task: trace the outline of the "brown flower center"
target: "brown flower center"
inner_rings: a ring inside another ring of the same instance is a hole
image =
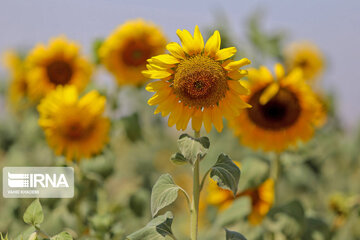
[[[226,92],[228,89],[226,73],[225,71],[219,63],[212,59],[207,57],[198,55],[183,61],[178,65],[174,78],[173,88],[175,93],[185,105],[191,106],[199,108],[208,107],[215,105],[224,97]]]
[[[262,128],[266,129],[275,130],[281,130],[289,127],[296,123],[300,115],[301,109],[297,96],[289,90],[285,88],[280,88],[279,92],[265,105],[261,105],[259,101],[260,97],[265,89],[265,88],[261,90],[254,93],[250,99],[249,104],[253,106],[252,108],[248,109],[248,115],[251,120],[257,125]]]
[[[91,131],[92,127],[91,123],[90,125],[83,124],[80,122],[75,121],[66,126],[64,133],[65,137],[69,139],[70,140],[79,140],[87,138]]]
[[[129,66],[137,67],[143,65],[145,66],[146,62],[146,60],[150,58],[152,53],[151,48],[151,47],[147,45],[144,41],[135,40],[131,40],[124,48],[124,50],[121,54],[121,58],[124,63]]]
[[[73,72],[72,68],[67,62],[60,60],[50,63],[46,68],[47,74],[49,79],[53,84],[58,85],[64,85],[70,82]]]

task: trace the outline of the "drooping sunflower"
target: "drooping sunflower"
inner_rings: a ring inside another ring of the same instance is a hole
[[[230,121],[229,126],[233,128],[235,133],[240,139],[242,143],[255,149],[261,149],[265,151],[271,151],[280,152],[291,146],[295,146],[300,141],[307,141],[312,137],[315,127],[319,125],[318,117],[322,115],[322,108],[317,97],[310,87],[303,79],[302,72],[299,68],[295,69],[286,75],[282,65],[276,63],[275,68],[276,79],[267,68],[262,66],[258,69],[253,69],[249,70],[249,80],[247,83],[251,94],[242,98],[253,107],[244,111],[244,113]]]
[[[305,80],[313,80],[320,76],[324,69],[324,59],[322,53],[316,45],[312,43],[307,41],[301,42],[295,42],[291,44],[286,48],[284,53],[286,66],[288,70],[292,70],[296,68],[302,69]]]
[[[101,61],[108,70],[110,72],[114,75],[119,85],[141,85],[149,79],[141,74],[141,71],[146,69],[146,60],[151,57],[165,52],[165,46],[167,41],[161,29],[153,23],[140,19],[129,21],[119,27],[104,41],[99,50],[99,56]]]
[[[59,86],[45,97],[38,106],[38,110],[40,114],[39,124],[44,130],[48,143],[54,150],[56,155],[65,155],[67,160],[79,160],[82,158],[88,158],[100,152],[109,139],[108,135],[110,124],[109,119],[103,116],[106,101],[105,97],[100,96],[98,92],[94,90],[79,98],[78,91],[75,86],[70,85],[66,86]]]
[[[238,197],[246,196],[250,197],[251,201],[252,208],[251,212],[248,217],[249,222],[253,225],[256,225],[260,223],[270,210],[274,202],[275,195],[274,188],[274,183],[273,179],[270,178],[263,182],[261,185],[254,189],[250,189],[243,192],[238,195]]]
[[[214,180],[210,180],[207,190],[207,196],[206,200],[209,205],[215,206],[221,211],[225,210],[230,207],[235,200],[244,197],[250,197],[251,203],[251,211],[248,217],[249,222],[254,225],[259,224],[269,211],[274,203],[274,182],[272,179],[268,179],[257,187],[252,189],[248,189],[244,191],[239,193],[234,197],[233,193],[229,190],[223,189],[217,186],[216,182]]]
[[[231,47],[220,50],[220,46],[221,40],[219,32],[215,31],[204,46],[203,38],[199,30],[198,26],[195,26],[194,37],[186,30],[177,30],[177,34],[182,42],[182,48],[177,42],[169,43],[166,47],[169,53],[153,57],[148,60],[147,70],[143,71],[144,75],[152,79],[160,79],[160,80],[149,83],[146,88],[148,92],[155,92],[154,96],[148,100],[148,105],[158,105],[154,114],[161,113],[163,117],[169,115],[168,124],[170,126],[176,125],[177,130],[185,130],[191,118],[192,128],[196,131],[200,130],[203,123],[207,132],[210,132],[213,124],[219,133],[223,128],[223,116],[229,119],[238,115],[241,109],[251,106],[241,99],[240,96],[248,94],[248,89],[242,86],[238,80],[247,74],[247,70],[239,70],[239,68],[250,63],[248,59],[244,58],[238,61],[234,61],[230,59],[236,52],[236,47]]]
[[[28,70],[27,74],[29,90],[29,96],[33,101],[37,101],[60,85],[74,85],[80,92],[84,89],[89,81],[92,73],[92,65],[80,54],[80,46],[73,42],[68,40],[64,37],[56,37],[58,38],[51,39],[48,46],[44,46],[43,44],[38,44],[29,54],[26,60],[26,66]]]
[[[10,71],[11,77],[9,88],[8,96],[11,104],[15,109],[19,110],[25,108],[28,104],[27,105],[26,100],[28,93],[28,85],[26,77],[26,72],[23,58],[17,53],[13,51],[9,51],[4,54],[4,62],[6,66]]]

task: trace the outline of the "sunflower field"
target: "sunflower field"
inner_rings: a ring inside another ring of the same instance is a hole
[[[71,167],[74,172],[74,198],[0,198],[0,240],[7,240],[157,240],[166,239],[187,240],[360,240],[360,131],[357,127],[345,128],[338,108],[336,90],[330,90],[323,87],[331,61],[320,45],[310,40],[289,41],[286,36],[297,29],[267,31],[261,12],[254,12],[242,26],[228,23],[226,13],[216,14],[216,23],[200,24],[194,22],[191,29],[183,29],[181,22],[173,32],[178,38],[170,38],[163,29],[162,23],[139,17],[122,22],[107,35],[91,40],[93,46],[89,49],[62,33],[25,48],[13,48],[1,53],[4,70],[0,76],[0,167]],[[245,30],[241,37],[234,34],[234,25]],[[1,187],[7,177],[2,170]]]

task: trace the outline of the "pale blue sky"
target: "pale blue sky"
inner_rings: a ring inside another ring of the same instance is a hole
[[[163,27],[170,40],[177,41],[175,32],[178,28],[193,29],[194,25],[207,26],[214,23],[214,11],[221,8],[227,15],[237,35],[241,37],[243,25],[250,14],[260,7],[266,11],[265,25],[266,29],[285,29],[291,33],[289,40],[308,39],[318,44],[328,58],[329,68],[324,80],[325,87],[336,91],[339,97],[339,110],[345,117],[346,122],[354,125],[360,118],[360,93],[360,70],[358,72],[360,51],[359,45],[360,41],[360,1],[356,0],[339,1],[331,0],[313,0],[301,1],[279,0],[218,1],[214,0],[201,1],[147,0],[27,0],[1,0],[0,5],[0,53],[9,48],[24,47],[30,47],[40,41],[46,42],[50,37],[62,34],[83,44],[84,50],[88,52],[94,38],[105,36],[109,33],[118,25],[129,19],[141,17],[154,22]]]

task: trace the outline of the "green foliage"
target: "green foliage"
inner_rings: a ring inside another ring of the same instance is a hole
[[[261,27],[262,13],[258,12],[250,17],[248,24],[249,24],[248,32],[248,36],[251,42],[261,54],[267,56],[275,58],[282,61],[282,44],[284,36],[283,32],[278,32],[266,33]]]
[[[143,138],[142,133],[140,121],[139,116],[140,115],[136,112],[128,116],[122,118],[121,120],[124,125],[124,127],[126,135],[130,141],[135,142],[142,139]]]
[[[71,240],[73,239],[71,235],[67,232],[62,232],[58,234],[50,239],[51,240]]]
[[[189,162],[188,161],[181,153],[180,153],[178,152],[172,155],[170,160],[175,164],[178,165],[183,165]]]
[[[226,240],[246,240],[246,238],[241,234],[237,232],[231,231],[227,229],[225,229],[226,233]]]
[[[175,184],[170,174],[164,174],[159,177],[152,190],[151,197],[151,211],[153,218],[158,212],[158,211],[174,202],[177,198],[178,196],[178,192],[181,188]]]
[[[93,43],[92,47],[93,53],[92,51],[93,56],[93,60],[96,65],[97,63],[97,65],[101,63],[101,60],[99,56],[99,50],[104,41],[103,39],[100,38],[96,39]]]
[[[167,212],[163,215],[161,215],[157,217],[152,220],[143,228],[130,235],[125,239],[130,240],[160,240],[165,239],[166,236],[173,236],[172,229],[171,231],[171,227],[173,220],[173,216],[171,212]]]
[[[44,218],[44,216],[41,204],[40,203],[39,199],[35,199],[26,210],[23,217],[24,222],[28,224],[33,225],[34,227],[42,223]]]
[[[208,138],[207,137],[195,138],[194,138],[187,134],[183,134],[179,137],[178,144],[178,145],[180,152],[184,157],[188,161],[192,164],[196,163],[195,162],[195,161],[203,159],[207,153],[210,146],[210,142]]]
[[[8,234],[4,235],[6,236],[4,237],[1,232],[0,235],[0,239],[3,240],[8,240]]]
[[[222,153],[223,154],[220,154],[217,161],[213,167],[211,168],[210,177],[216,181],[219,187],[231,190],[235,196],[237,192],[240,176],[240,170],[232,160],[226,155]]]

